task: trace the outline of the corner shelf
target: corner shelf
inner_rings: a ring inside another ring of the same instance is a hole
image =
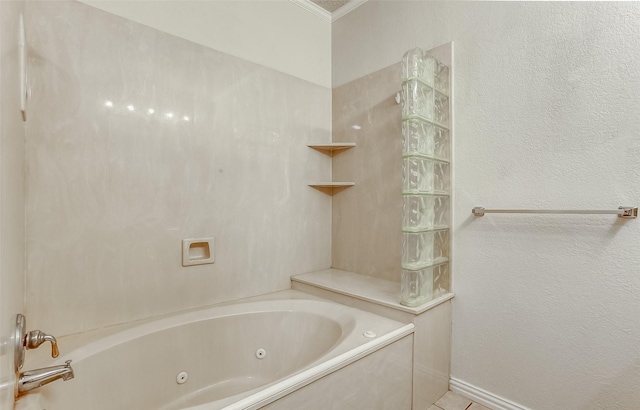
[[[356,146],[356,142],[347,143],[310,143],[306,145],[309,147],[321,151],[325,151],[332,155],[334,151],[345,150]],[[307,185],[316,188],[330,188],[330,193],[333,194],[333,188],[344,188],[354,186],[356,182],[346,182],[324,181],[317,182],[312,182]]]
[[[348,149],[356,146],[356,143],[313,143],[307,144],[308,147],[319,150],[332,152],[335,151]]]
[[[353,182],[337,182],[330,181],[326,182],[313,182],[308,184],[309,186],[316,187],[334,188],[354,186],[356,184]]]

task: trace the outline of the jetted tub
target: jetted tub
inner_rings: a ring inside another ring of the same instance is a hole
[[[58,341],[62,355],[55,361],[41,357],[27,362],[23,370],[59,364],[71,359],[76,378],[65,382],[56,381],[18,399],[16,410],[45,409],[49,410],[178,409],[258,409],[311,383],[399,340],[413,332],[413,325],[398,322],[292,290],[288,290],[229,304],[218,305],[164,317],[63,338]]]

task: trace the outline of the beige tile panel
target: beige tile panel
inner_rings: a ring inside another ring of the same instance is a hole
[[[402,165],[401,108],[395,101],[395,97],[400,88],[401,76],[399,63],[333,89],[333,142],[355,142],[357,147],[333,155],[333,180],[355,181],[355,186],[333,195],[332,267],[338,269],[374,276],[393,281],[400,281],[402,206],[401,186],[402,182]]]
[[[178,38],[76,2],[27,2],[27,35],[30,45],[30,119],[27,125],[27,302],[30,328],[40,328],[58,336],[288,288],[290,275],[325,268],[330,266],[330,197],[306,185],[309,179],[330,176],[330,163],[324,155],[306,147],[307,142],[330,142],[331,90]],[[186,267],[181,266],[181,239],[215,236],[215,264]]]

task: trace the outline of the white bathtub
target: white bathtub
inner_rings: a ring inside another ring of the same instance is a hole
[[[16,404],[16,410],[45,409],[49,410],[178,409],[256,409],[272,402],[354,362],[412,333],[413,326],[313,297],[294,290],[290,290],[228,304],[220,305],[160,318],[59,339],[61,355],[55,362],[43,357],[28,361],[23,370],[62,363],[71,358],[76,378],[66,382],[57,381],[21,397]],[[189,376],[185,383],[177,383],[181,371]],[[365,337],[367,331],[375,333],[375,337]]]

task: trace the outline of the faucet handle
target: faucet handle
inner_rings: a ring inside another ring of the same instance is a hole
[[[53,358],[57,358],[59,355],[59,351],[57,343],[57,342],[54,337],[53,341],[51,341],[52,347],[51,345],[52,351],[51,353],[52,357]],[[68,365],[67,363],[67,367],[69,367]]]
[[[26,337],[25,335],[24,346],[28,349],[34,349],[38,347],[43,343],[47,341],[51,342],[52,347],[52,351],[51,355],[54,359],[59,356],[59,352],[56,340],[54,336],[50,335],[44,333],[39,330],[35,330],[27,333]]]

